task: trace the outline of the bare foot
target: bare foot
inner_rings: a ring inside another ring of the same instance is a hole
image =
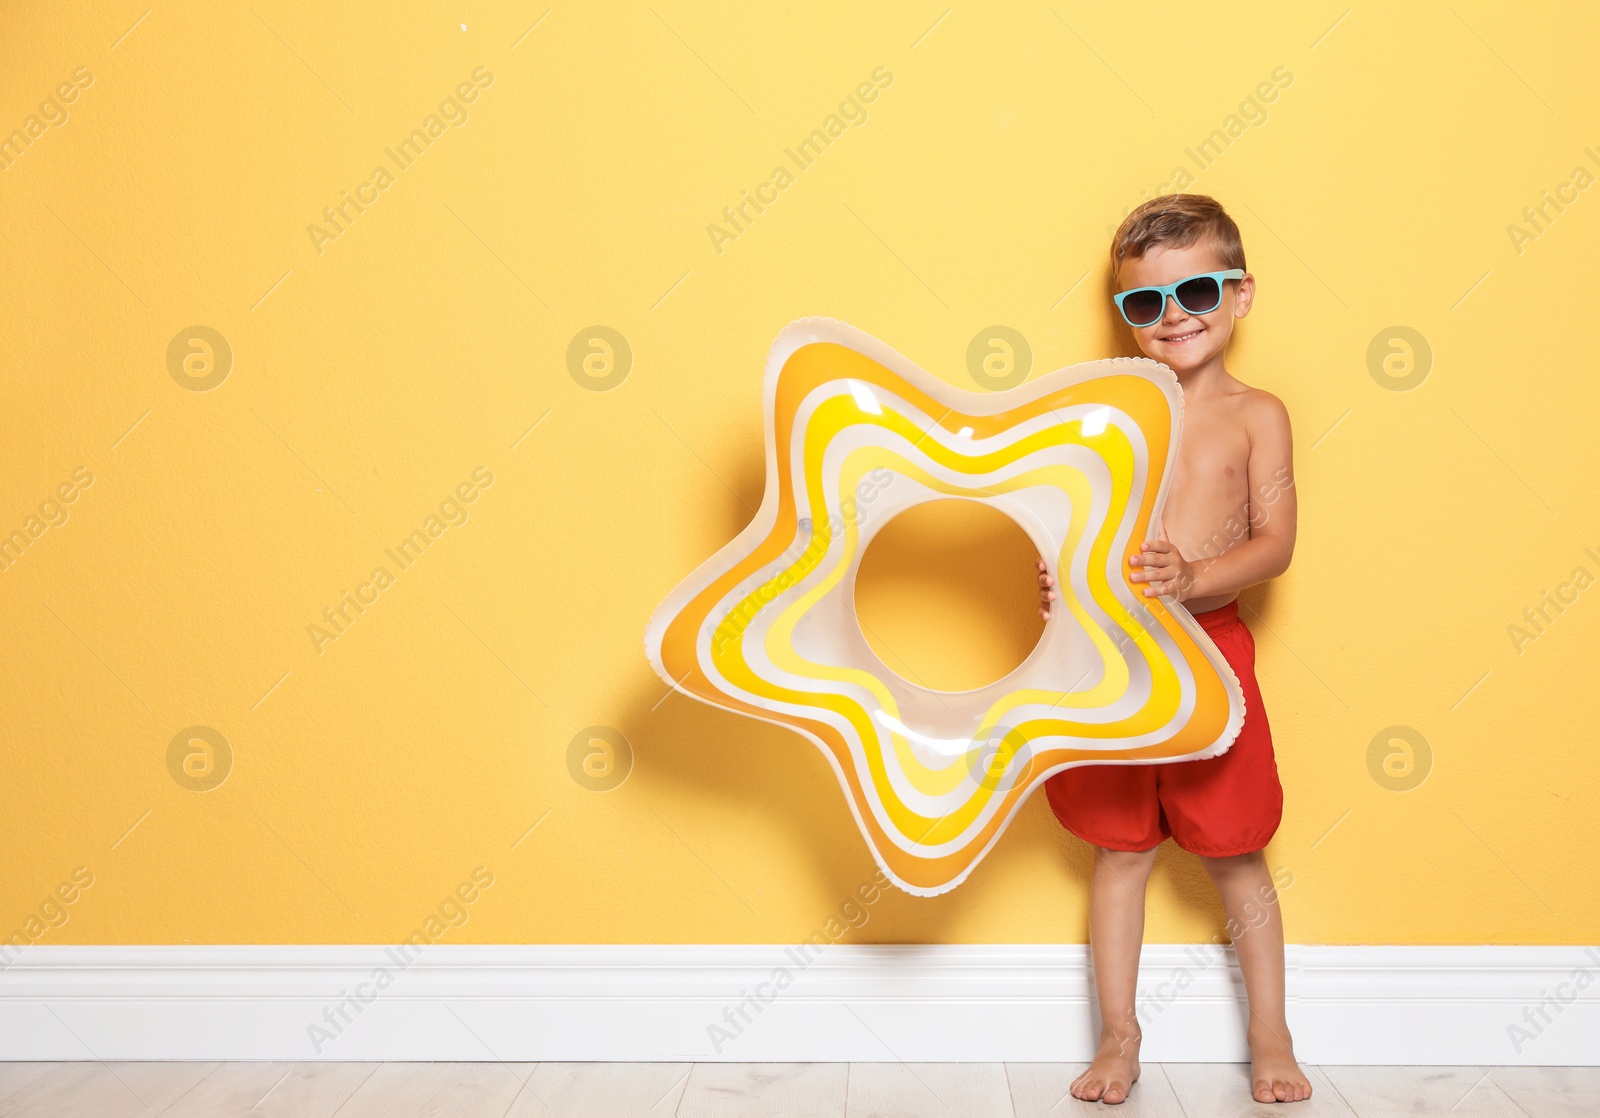
[[[1070,1092],[1075,1098],[1086,1101],[1098,1101],[1108,1104],[1120,1104],[1126,1100],[1132,1085],[1140,1076],[1138,1057],[1141,1036],[1123,1037],[1108,1034],[1103,1036],[1096,1054],[1090,1066],[1071,1084]]]
[[[1311,1097],[1313,1087],[1293,1056],[1292,1045],[1280,1036],[1270,1033],[1258,1033],[1252,1030],[1249,1040],[1251,1055],[1251,1078],[1253,1099],[1262,1103],[1303,1101]]]

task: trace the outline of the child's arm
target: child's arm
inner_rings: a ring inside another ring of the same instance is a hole
[[[1289,567],[1296,536],[1297,506],[1292,459],[1292,434],[1286,409],[1276,397],[1266,394],[1252,403],[1245,418],[1250,444],[1247,477],[1249,496],[1249,538],[1217,556],[1185,560],[1174,545],[1165,540],[1145,540],[1141,553],[1129,558],[1132,566],[1143,569],[1131,575],[1133,581],[1151,583],[1144,590],[1144,596],[1175,596],[1177,601],[1234,593],[1277,577]]]

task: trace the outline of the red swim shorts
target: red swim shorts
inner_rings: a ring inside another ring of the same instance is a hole
[[[1145,851],[1172,837],[1179,847],[1202,856],[1225,857],[1261,850],[1273,836],[1281,819],[1283,798],[1266,715],[1255,676],[1255,645],[1252,633],[1239,617],[1237,601],[1195,616],[1237,675],[1245,700],[1245,717],[1241,732],[1227,752],[1211,759],[1161,764],[1080,766],[1054,775],[1045,783],[1048,801],[1064,828],[1095,846],[1124,851]]]

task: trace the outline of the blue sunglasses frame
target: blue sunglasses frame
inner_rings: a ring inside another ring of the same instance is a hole
[[[1146,328],[1156,325],[1164,318],[1168,296],[1187,313],[1194,315],[1211,313],[1221,306],[1221,295],[1224,282],[1230,279],[1242,279],[1246,273],[1243,269],[1230,269],[1221,271],[1201,273],[1185,277],[1168,285],[1139,287],[1115,294],[1113,300],[1119,312],[1130,327],[1137,329]],[[1217,280],[1218,290],[1218,300],[1216,304],[1203,310],[1191,309],[1177,296],[1177,289],[1184,284],[1203,277]],[[1161,298],[1161,309],[1154,319],[1143,323],[1133,322],[1124,308],[1124,301],[1131,296],[1142,292],[1157,292]]]

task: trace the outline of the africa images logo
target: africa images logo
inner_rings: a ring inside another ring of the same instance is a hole
[[[864,125],[869,118],[868,106],[895,82],[894,75],[885,67],[879,66],[870,73],[870,81],[862,81],[838,106],[837,111],[826,115],[821,125],[791,148],[785,148],[784,153],[795,170],[781,164],[774,167],[769,178],[756,184],[751,191],[741,190],[741,200],[723,208],[722,217],[725,224],[709,223],[706,228],[713,247],[720,256],[725,243],[735,240],[750,229],[756,218],[779,200],[783,193],[798,181],[795,173],[809,169],[833,143],[844,135],[849,128]]]

